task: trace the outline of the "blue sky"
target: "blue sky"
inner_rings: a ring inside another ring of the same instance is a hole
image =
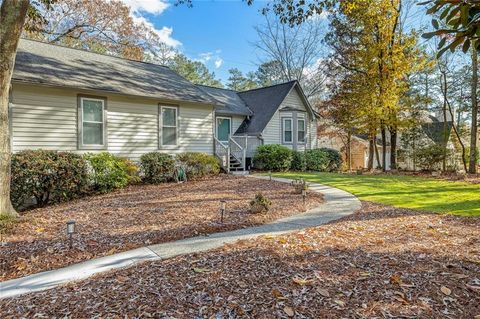
[[[265,1],[256,1],[254,6],[248,6],[245,2],[233,0],[212,1],[214,0],[194,1],[192,9],[184,5],[178,6],[164,0],[123,0],[126,4],[131,6],[135,15],[144,19],[154,27],[167,43],[171,44],[190,58],[200,60],[206,64],[223,82],[228,78],[228,69],[236,67],[246,72],[256,69],[256,64],[259,60],[259,54],[251,43],[256,41],[256,34],[253,26],[263,23],[264,17],[258,10],[265,5]]]
[[[156,30],[162,40],[185,54],[190,58],[204,62],[215,75],[225,83],[228,77],[228,69],[236,67],[245,73],[256,69],[261,58],[260,53],[254,47],[252,43],[258,41],[254,26],[264,23],[264,16],[258,11],[265,6],[268,1],[262,0],[255,0],[253,6],[249,6],[242,0],[193,0],[193,7],[189,9],[186,5],[174,6],[175,0],[121,0],[131,7],[132,15],[135,19],[148,25]],[[409,24],[417,29],[423,25],[429,25],[430,17],[424,14],[424,7],[416,6],[413,1],[409,11]]]

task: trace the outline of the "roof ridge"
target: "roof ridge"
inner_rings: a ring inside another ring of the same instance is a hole
[[[239,92],[237,91],[232,89],[226,88],[222,88],[209,85],[199,84],[195,84],[196,86],[200,86],[210,88],[222,90],[231,91],[237,93]]]
[[[165,65],[149,62],[138,60],[122,57],[108,54],[95,52],[84,49],[70,47],[56,43],[50,43],[39,40],[33,39],[29,39],[24,37],[20,37],[22,41],[26,41],[40,43],[45,45],[58,47],[70,50],[73,50],[87,53],[95,55],[103,56],[122,60],[127,61],[135,62],[144,64],[157,66],[165,68],[171,71],[173,71],[171,68]]]
[[[292,80],[290,81],[284,82],[272,85],[256,88],[248,90],[242,91],[237,91],[237,93],[242,93],[249,92],[257,90],[266,89],[282,85],[291,84],[289,83],[299,82],[296,80]]]

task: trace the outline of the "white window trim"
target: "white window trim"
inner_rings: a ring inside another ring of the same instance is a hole
[[[307,123],[305,119],[303,118],[297,118],[297,143],[302,144],[306,144],[307,140]],[[303,121],[304,125],[304,131],[303,129],[304,135],[304,139],[303,141],[299,140],[299,136],[298,132],[300,132],[299,127],[299,122],[302,121]]]
[[[293,118],[289,118],[285,117],[283,118],[282,119],[282,143],[285,144],[293,144]],[[286,121],[290,121],[291,125],[290,123],[291,129],[290,128],[291,135],[291,141],[286,141],[285,138],[286,127],[285,123]]]
[[[177,148],[179,143],[178,141],[179,139],[179,110],[178,106],[164,105],[159,104],[159,147],[162,148]],[[163,129],[164,127],[171,128],[175,128],[176,134],[176,138],[175,143],[174,145],[168,144],[170,145],[163,145]],[[175,110],[175,126],[164,126],[163,123],[163,110],[166,109],[171,109]]]
[[[232,134],[232,119],[231,117],[217,116],[215,122],[215,127],[216,137],[218,140],[218,119],[225,119],[229,120],[230,132],[229,137],[229,139]],[[220,141],[223,142],[228,142],[228,140],[226,141]]]
[[[100,150],[107,149],[107,116],[106,112],[107,108],[106,102],[106,98],[95,97],[83,96],[79,96],[79,105],[78,109],[79,113],[78,115],[79,119],[78,123],[79,127],[78,134],[79,132],[79,142],[78,149],[95,150]],[[84,123],[102,123],[102,144],[84,144]],[[85,100],[90,101],[97,101],[101,102],[102,106],[102,121],[84,121],[84,110],[83,106]]]

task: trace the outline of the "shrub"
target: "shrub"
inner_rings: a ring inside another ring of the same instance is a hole
[[[188,179],[196,179],[204,177],[210,175],[215,175],[219,174],[220,170],[220,166],[218,161],[216,157],[205,153],[191,152],[187,152],[176,155],[176,159],[179,163],[185,170]]]
[[[298,171],[306,171],[307,166],[306,165],[306,161],[305,152],[293,151],[292,155],[291,170]]]
[[[256,167],[260,169],[276,171],[287,171],[291,167],[292,161],[292,151],[288,148],[284,146],[276,144],[269,144],[267,145],[262,145],[257,148],[254,157],[254,162]]]
[[[442,162],[445,157],[444,149],[442,145],[432,144],[427,146],[422,147],[415,150],[415,154],[417,161],[419,167],[426,170],[432,170],[438,166]],[[449,152],[447,149],[447,157],[449,156]]]
[[[337,171],[341,168],[342,160],[341,156],[339,152],[335,150],[327,148],[320,148],[306,151],[305,153],[307,170],[313,171],[324,172],[330,172]]]
[[[12,155],[11,198],[13,204],[18,210],[30,200],[34,197],[38,206],[43,206],[47,204],[69,200],[84,195],[88,189],[88,166],[86,161],[79,155],[72,153],[41,150],[29,150],[16,153]]]
[[[175,169],[175,161],[174,157],[168,154],[157,152],[151,152],[142,155],[140,159],[140,163],[143,176],[143,180],[148,183],[152,183],[154,184],[171,181],[173,177]]]
[[[99,192],[104,193],[120,188],[124,187],[131,183],[137,182],[139,180],[138,175],[138,169],[133,162],[127,159],[119,157],[107,152],[96,153],[98,154],[88,153],[83,156],[91,164],[91,176],[94,188]]]
[[[257,193],[254,199],[250,203],[250,208],[252,213],[260,213],[267,212],[272,204],[270,200],[261,193]]]

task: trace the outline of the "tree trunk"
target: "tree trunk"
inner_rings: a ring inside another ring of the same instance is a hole
[[[378,148],[376,137],[374,139],[374,146],[377,163],[377,168],[383,169],[382,168],[382,166],[379,153]]]
[[[369,152],[368,165],[367,169],[370,171],[372,171],[373,170],[373,166],[375,154],[374,148],[374,137],[371,137],[369,141]]]
[[[389,128],[390,136],[390,145],[391,149],[390,158],[390,168],[393,169],[397,169],[397,153],[396,155],[397,149],[397,131],[396,127],[391,127]]]
[[[350,130],[347,134],[347,149],[348,167],[348,171],[351,172],[352,168],[352,147],[351,138],[351,134]]]
[[[387,150],[386,135],[386,129],[384,125],[381,126],[382,145],[382,160],[381,165],[383,172],[386,172],[386,154]],[[378,158],[378,154],[377,152],[377,156]]]
[[[442,74],[443,83],[442,85],[444,93],[443,106],[442,110],[443,120],[443,152],[442,167],[442,171],[445,172],[446,171],[447,151],[448,140],[448,136],[447,113],[447,77],[446,72],[445,70]]]
[[[477,91],[478,77],[478,54],[475,45],[472,48],[472,80],[471,87],[472,111],[471,132],[470,149],[469,168],[468,172],[472,174],[476,174],[477,168],[476,159],[477,155],[476,153],[477,149],[478,111]]]
[[[0,216],[18,216],[17,212],[13,209],[10,198],[11,153],[9,125],[9,103],[10,83],[14,67],[16,52],[19,40],[25,20],[27,11],[30,2],[26,0],[4,0],[1,5],[0,12]]]

